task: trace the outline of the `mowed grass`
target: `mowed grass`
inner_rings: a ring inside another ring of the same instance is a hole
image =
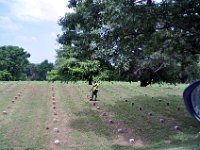
[[[138,136],[145,140],[148,146],[140,149],[195,149],[193,150],[200,149],[199,136],[197,136],[200,129],[200,124],[197,122],[190,116],[185,107],[182,96],[183,91],[187,85],[166,85],[168,84],[160,85],[155,85],[147,87],[139,87],[139,83],[110,82],[103,82],[100,86],[99,97],[100,103],[106,110],[112,114],[113,119],[122,121],[125,124],[130,128],[131,128],[135,136]],[[115,145],[113,149],[132,149],[132,148]],[[174,126],[179,126],[180,130],[178,131],[174,129]],[[164,123],[160,123],[160,119],[165,119]],[[87,92],[88,87],[85,87],[85,92]]]
[[[44,85],[39,83],[35,84],[21,83],[10,82],[9,84],[13,84],[12,86],[16,89],[11,92],[7,92],[6,88],[3,93],[7,93],[7,98],[5,95],[4,99],[1,99],[1,103],[6,103],[6,106],[2,106],[0,109],[6,111],[7,111],[8,115],[1,115],[0,130],[0,149],[45,149],[45,144],[44,127],[45,127],[44,122],[47,116],[47,112],[48,112],[46,103],[47,95],[41,93],[45,90]],[[20,91],[21,94],[14,103],[11,102],[14,98]]]
[[[107,124],[102,116],[100,116],[88,100],[90,86],[83,82],[64,84],[57,82],[53,83],[41,82],[0,82],[0,150],[6,149],[35,150],[40,149],[49,150],[53,149],[60,150],[76,149],[77,150],[91,150],[95,149],[108,150],[135,149],[184,149],[188,150],[192,149],[196,150],[200,149],[200,136],[197,136],[200,129],[200,124],[193,119],[188,113],[184,105],[182,97],[182,93],[187,85],[154,85],[147,87],[139,87],[139,83],[113,82],[104,82],[100,83],[98,97],[98,105],[110,115],[112,119],[121,122],[133,132],[132,136],[136,141],[138,137],[143,140],[146,146],[138,148],[133,146],[122,146],[115,140],[119,133],[111,131],[111,127]],[[50,105],[52,93],[51,88],[53,84],[55,88],[56,111],[60,113],[55,117],[60,121],[53,124],[53,110]],[[60,139],[60,145],[51,146],[53,137]],[[23,94],[13,103],[11,102],[20,91]],[[53,133],[53,127],[59,127],[60,133]],[[174,128],[177,124],[181,130],[175,130]],[[9,113],[6,115],[1,112],[6,110]],[[160,119],[164,119],[164,123],[160,123]],[[47,131],[47,126],[51,128]],[[47,121],[51,125],[47,125]]]
[[[100,117],[92,110],[90,105],[89,104],[86,100],[86,95],[84,95],[77,89],[77,85],[69,84],[68,84],[60,87],[59,86],[58,92],[60,92],[56,94],[60,95],[61,100],[60,105],[65,114],[67,114],[66,119],[67,117],[67,124],[69,132],[68,131],[69,142],[67,146],[62,149],[68,149],[89,150],[99,149],[102,150],[110,149],[111,147],[110,143],[112,142],[112,135],[109,133],[108,128],[102,121]]]

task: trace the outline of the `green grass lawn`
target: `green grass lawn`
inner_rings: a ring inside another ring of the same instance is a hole
[[[185,108],[182,96],[183,91],[187,85],[177,85],[157,84],[147,87],[139,87],[139,83],[113,82],[104,82],[100,83],[97,103],[95,105],[91,102],[89,102],[87,97],[90,87],[85,82],[81,82],[65,84],[58,82],[53,83],[41,82],[0,82],[0,150],[22,149],[23,150],[36,150],[40,149],[49,150],[53,149],[60,150],[72,149],[81,150],[90,150],[98,149],[102,150],[149,149],[159,149],[180,150],[184,149],[188,150],[192,149],[196,150],[200,149],[199,138],[197,134],[200,130],[200,124],[191,117]],[[125,133],[118,133],[117,130],[119,127],[127,129]],[[130,144],[128,139],[131,137],[135,139],[136,143]],[[53,143],[57,138],[61,142],[57,145]],[[115,124],[110,124],[107,120],[113,120]],[[174,126],[180,126],[180,130],[175,130]],[[23,93],[15,100],[15,99],[19,92]],[[60,132],[54,132],[54,128],[58,128]],[[138,141],[142,141],[141,146],[137,146]],[[102,116],[102,112],[106,112],[107,116]],[[160,123],[160,119],[164,119],[164,123]],[[4,110],[8,114],[3,114]],[[99,111],[96,106],[100,107]],[[56,118],[56,122],[52,121]],[[53,96],[55,100],[52,100]],[[55,101],[55,104],[51,103]]]

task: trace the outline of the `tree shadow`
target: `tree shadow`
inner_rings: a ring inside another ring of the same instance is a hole
[[[136,96],[116,101],[114,105],[103,104],[107,110],[114,113],[114,119],[122,121],[125,124],[130,128],[131,128],[134,134],[140,137],[150,144],[149,150],[152,146],[156,148],[169,146],[176,147],[182,147],[182,145],[187,146],[190,147],[191,144],[200,139],[200,135],[199,137],[196,136],[200,129],[199,123],[190,116],[185,107],[181,96],[173,95],[169,95],[165,97],[159,96],[155,96],[143,95],[141,96]],[[117,145],[113,145],[112,149],[126,149],[127,147]],[[179,129],[175,129],[175,125],[179,127]],[[183,143],[187,143],[186,145]]]
[[[164,149],[167,147],[173,148],[186,147],[194,149],[198,146],[198,141],[200,137],[196,137],[197,133],[200,131],[200,127],[198,122],[197,122],[190,116],[185,107],[181,96],[173,95],[163,96],[155,96],[144,95],[140,96],[136,96],[119,100],[120,101],[116,101],[114,105],[104,104],[104,108],[114,114],[113,119],[123,122],[127,126],[132,129],[134,136],[139,137],[149,143],[148,148],[136,148],[118,145],[117,144],[111,145],[111,149],[115,150],[122,149]],[[79,131],[85,133],[90,132],[94,132],[96,135],[110,139],[114,138],[113,137],[112,133],[109,132],[109,127],[103,122],[99,116],[99,114],[88,108],[78,112],[74,113],[77,117],[77,119],[72,120],[70,124],[71,128]],[[178,126],[181,128],[177,130],[173,127]],[[165,120],[161,123],[161,119]]]
[[[137,148],[124,146],[116,145],[112,145],[111,149],[114,150],[170,150],[168,149],[172,150],[170,149],[185,150],[199,150],[200,144],[197,140],[194,145],[193,143],[192,145],[189,141],[185,143],[179,143],[179,142],[175,144],[167,145],[160,146],[162,145],[160,145],[151,147],[141,148]]]

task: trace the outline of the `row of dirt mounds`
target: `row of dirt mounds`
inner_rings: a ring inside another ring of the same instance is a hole
[[[20,85],[21,87],[17,93],[15,94],[1,114],[0,127],[6,118],[7,117],[15,111],[15,105],[22,100],[26,100],[27,105],[32,99],[35,95],[40,95],[40,100],[45,99],[45,96],[48,95],[47,106],[48,104],[48,117],[45,123],[44,136],[49,142],[48,146],[44,147],[54,150],[67,148],[70,149],[81,147],[83,145],[71,144],[73,143],[70,138],[68,134],[69,130],[70,130],[68,125],[71,118],[68,117],[66,113],[62,110],[60,102],[61,100],[60,93],[60,88],[65,88],[64,85],[53,84],[50,86],[46,85],[45,89],[41,89],[36,87],[38,85],[27,84],[23,85]],[[130,129],[121,122],[117,120],[112,120],[111,114],[103,109],[103,107],[99,103],[101,102],[89,102],[88,99],[84,99],[85,103],[90,105],[91,110],[97,114],[98,114],[101,119],[105,125],[109,128],[109,132],[114,135],[114,139],[113,144],[125,146],[136,147],[145,147],[144,142],[139,138],[134,135]],[[78,105],[78,101],[83,100],[79,97],[86,97],[86,93],[81,89],[77,89],[77,85],[73,85],[73,91],[77,91],[78,95],[74,99]],[[16,129],[21,127],[19,126],[15,128],[10,128],[12,129],[5,134],[12,140],[13,146],[20,148],[19,143],[12,139],[12,132]],[[42,124],[36,120],[33,124],[36,128],[30,129],[34,132],[31,136],[35,137],[40,127],[36,130],[37,126],[41,126]],[[39,116],[42,112],[38,112],[35,116]],[[23,98],[24,94],[25,95],[27,96]],[[25,94],[25,90],[27,90],[26,94]],[[47,87],[49,88],[47,92]],[[73,96],[75,95],[73,92]],[[66,91],[69,92],[71,91]]]
[[[0,128],[2,124],[4,126],[8,124],[13,123],[13,127],[9,125],[5,131],[3,139],[6,141],[7,145],[4,144],[3,146],[8,149],[40,149],[63,150],[69,142],[68,133],[67,135],[66,119],[65,115],[60,107],[60,97],[55,85],[44,84],[36,83],[31,84],[25,84],[27,85],[21,84],[16,86],[20,92],[17,92],[10,101],[4,110],[0,115]],[[25,140],[23,136],[18,139],[17,140],[15,135],[23,135],[25,134],[27,138]],[[29,129],[27,129],[27,125],[30,123]],[[21,142],[21,138],[22,139],[27,142]],[[16,117],[18,120],[11,119]],[[29,118],[33,118],[31,120],[29,123]],[[10,119],[6,120],[10,115]],[[24,128],[25,131],[21,132]],[[17,112],[14,114],[15,110]]]
[[[51,150],[78,149],[84,150],[101,149],[129,149],[147,149],[157,144],[162,144],[162,146],[172,146],[176,144],[175,142],[193,142],[198,139],[194,137],[199,129],[198,125],[187,118],[185,120],[185,113],[182,105],[173,105],[173,103],[168,101],[171,100],[179,104],[179,96],[172,97],[167,94],[164,95],[164,91],[157,93],[158,89],[152,89],[136,87],[132,88],[128,85],[122,86],[111,85],[108,83],[100,86],[100,91],[98,95],[97,101],[89,101],[88,94],[89,86],[83,83],[69,84],[64,84],[56,83],[50,84],[46,82],[26,82],[18,84],[6,85],[5,94],[0,98],[4,100],[0,105],[0,148],[15,149],[47,149]],[[174,125],[179,125],[176,130]],[[190,135],[186,141],[186,135]],[[173,140],[174,137],[179,139]],[[160,120],[162,116],[164,120]],[[190,129],[186,129],[188,125]],[[2,85],[1,89],[4,90]]]
[[[147,143],[140,137],[134,134],[132,130],[126,125],[122,122],[118,120],[113,120],[112,117],[112,113],[105,110],[101,104],[100,105],[101,101],[100,100],[94,101],[90,101],[87,95],[88,92],[84,90],[79,86],[76,86],[77,90],[78,90],[82,97],[86,97],[85,98],[84,100],[90,105],[92,110],[97,113],[102,120],[108,127],[112,135],[114,135],[114,141],[113,143],[117,145],[130,147],[137,148],[145,148],[147,145]]]
[[[12,122],[14,126],[9,126],[5,132],[5,136],[10,144],[5,146],[6,147],[17,149],[21,149],[30,148],[58,150],[71,149],[86,149],[92,146],[99,147],[100,143],[96,143],[96,140],[103,139],[94,133],[93,132],[91,137],[89,132],[86,134],[81,131],[76,131],[80,133],[80,134],[72,136],[70,132],[74,132],[75,129],[70,124],[75,120],[81,118],[75,115],[76,111],[79,112],[79,108],[88,104],[86,101],[80,101],[79,93],[75,93],[76,88],[71,88],[71,89],[67,86],[60,84],[56,84],[48,85],[50,84],[30,83],[32,84],[23,85],[10,101],[6,107],[10,107],[5,112],[0,114],[1,120],[3,123],[6,117],[11,116],[10,122],[2,124],[5,125]],[[15,135],[20,135],[22,134],[27,136],[26,142],[20,142],[23,137],[18,140]],[[69,103],[74,103],[76,108],[72,111],[73,107],[67,106],[64,109],[62,105],[66,102]],[[91,139],[92,143],[91,145],[87,145],[87,140],[84,139],[85,137],[90,140]],[[27,129],[27,121],[31,120],[30,125],[30,129]],[[35,145],[35,144],[39,138],[43,138],[41,142],[39,140],[39,145]],[[25,127],[23,132],[24,133],[20,133],[24,126]],[[16,116],[19,120],[13,120]],[[17,113],[13,114],[14,111],[18,111]],[[12,133],[16,133],[13,137]],[[15,110],[15,105],[18,107]],[[41,114],[43,118],[45,119],[41,119]],[[78,123],[81,127],[83,125]],[[67,111],[63,110],[67,108]],[[96,137],[93,140],[92,137]],[[71,136],[73,137],[71,140]],[[41,121],[44,120],[44,122]],[[1,127],[1,121],[0,124]]]
[[[27,89],[28,85],[29,84],[25,85],[22,87],[21,88],[17,94],[17,92],[15,93],[10,93],[11,95],[15,94],[15,96],[11,97],[13,98],[9,100],[9,102],[2,112],[0,118],[0,127],[1,125],[8,116],[9,115],[10,115],[15,111],[15,107],[16,103],[20,102],[23,98],[24,91]],[[12,92],[12,88],[11,90],[10,88],[8,92]],[[16,86],[18,86],[18,83],[16,83]]]
[[[48,102],[49,113],[48,115],[49,117],[47,121],[46,122],[46,136],[50,137],[49,138],[49,145],[51,150],[64,149],[64,147],[68,147],[67,146],[70,142],[70,140],[68,136],[68,132],[66,124],[67,124],[67,119],[66,115],[62,110],[60,104],[60,96],[57,89],[59,87],[56,87],[53,83],[51,86],[51,92]]]

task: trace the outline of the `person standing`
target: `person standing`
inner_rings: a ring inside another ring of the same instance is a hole
[[[97,100],[98,86],[97,82],[95,81],[93,81],[92,87],[90,91],[92,91],[91,97],[90,100],[92,100],[96,101]]]

